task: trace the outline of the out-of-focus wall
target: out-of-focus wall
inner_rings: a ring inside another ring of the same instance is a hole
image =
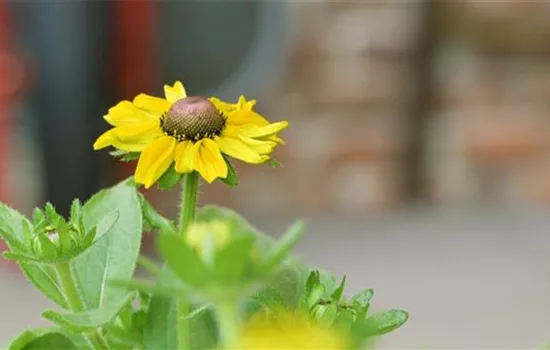
[[[278,92],[262,105],[263,111],[272,119],[288,118],[292,127],[285,132],[287,145],[277,150],[277,156],[285,164],[285,168],[274,170],[263,167],[239,166],[242,185],[235,190],[206,191],[207,198],[251,212],[316,213],[327,211],[356,214],[390,210],[404,202],[403,179],[407,175],[404,160],[406,154],[411,93],[415,87],[412,60],[419,38],[423,8],[418,2],[299,2],[291,4],[295,22],[295,46],[292,60]],[[427,142],[424,172],[426,198],[439,205],[465,205],[481,203],[523,205],[541,205],[550,201],[549,103],[550,91],[550,28],[547,19],[550,14],[550,6],[544,1],[493,3],[471,1],[442,4],[438,12],[440,33],[436,52],[431,59],[435,91],[428,124],[424,132]]]

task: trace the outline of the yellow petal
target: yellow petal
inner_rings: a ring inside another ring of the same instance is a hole
[[[214,105],[221,113],[227,115],[232,112],[237,110],[237,105],[226,102],[216,97],[210,97],[209,99]]]
[[[113,107],[109,109],[108,114],[104,118],[110,125],[117,126],[138,123],[154,120],[158,121],[160,114],[156,115],[147,112],[138,108],[128,101],[122,101]]]
[[[240,136],[239,139],[244,143],[251,148],[256,152],[260,154],[270,154],[273,150],[276,145],[276,143],[271,141],[267,141],[254,139],[246,137]]]
[[[174,156],[176,164],[175,166],[175,170],[180,173],[190,173],[193,169],[194,149],[192,141],[183,141],[178,144],[175,150],[175,154]]]
[[[208,183],[212,183],[217,177],[223,178],[227,177],[228,168],[222,156],[218,145],[212,139],[205,138],[195,143],[194,146],[195,150],[194,167]]]
[[[171,104],[166,100],[161,98],[150,96],[146,94],[140,94],[134,98],[133,102],[135,106],[139,108],[159,116],[166,112],[170,107]]]
[[[217,143],[222,152],[232,157],[251,164],[259,164],[270,158],[259,154],[240,140],[230,137],[221,135],[223,136],[216,138],[216,143]]]
[[[241,110],[239,111],[235,111],[227,114],[227,124],[239,126],[242,125],[251,124],[262,127],[270,124],[263,116],[253,111],[249,111]]]
[[[180,81],[176,81],[173,86],[165,85],[164,84],[164,89],[166,100],[168,100],[168,102],[173,103],[180,99],[184,98],[187,96],[186,91],[183,85]]]
[[[144,149],[139,159],[135,174],[135,182],[143,184],[147,188],[149,188],[160,178],[173,162],[174,156],[174,151],[176,144],[176,140],[173,138],[168,136],[164,136],[157,139]]]
[[[273,123],[266,126],[248,125],[243,126],[239,131],[241,135],[250,137],[255,138],[265,137],[274,135],[288,127],[288,121],[282,121],[280,122]]]
[[[98,150],[107,147],[112,146],[118,149],[123,150],[129,152],[140,152],[144,150],[149,144],[152,141],[157,138],[163,135],[159,133],[154,134],[150,137],[146,139],[128,140],[121,141],[115,134],[116,128],[108,131],[101,135],[95,142],[93,146],[94,150]]]
[[[98,138],[93,145],[93,149],[96,150],[102,149],[113,145],[113,129],[112,129],[105,132],[100,136]]]
[[[124,141],[126,139],[146,139],[153,133],[160,133],[161,131],[158,121],[149,121],[140,123],[132,124],[128,126],[120,126],[113,129],[113,134],[117,136],[120,140]]]

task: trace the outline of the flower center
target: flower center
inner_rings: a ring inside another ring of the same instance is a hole
[[[190,96],[176,101],[165,114],[161,117],[160,122],[161,128],[166,135],[174,137],[179,141],[189,140],[194,142],[205,138],[212,138],[215,136],[219,136],[225,125],[226,120],[209,100],[205,98],[196,96]]]

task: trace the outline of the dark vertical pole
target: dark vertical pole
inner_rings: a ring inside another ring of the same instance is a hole
[[[424,199],[424,178],[423,173],[426,144],[425,133],[434,96],[433,65],[441,29],[439,25],[442,4],[436,0],[431,0],[418,3],[421,18],[418,42],[416,49],[412,56],[411,64],[412,72],[411,76],[414,88],[411,95],[409,123],[408,127],[409,145],[405,157],[405,193],[408,200]]]

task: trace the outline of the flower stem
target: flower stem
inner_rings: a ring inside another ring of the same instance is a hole
[[[188,226],[195,216],[197,200],[198,186],[199,181],[198,172],[194,171],[185,176],[182,191],[181,201],[180,206],[179,227],[179,231],[180,235],[183,235]]]
[[[83,301],[77,288],[76,282],[72,274],[69,262],[55,264],[59,278],[69,309],[74,312],[82,312],[86,309]],[[93,350],[98,350],[109,349],[109,345],[103,336],[98,330],[94,330],[87,333],[83,333],[83,336]]]
[[[240,324],[240,319],[238,311],[238,303],[225,301],[216,305],[216,313],[218,321],[221,343],[225,349],[232,349],[236,348],[239,334]]]
[[[185,176],[181,196],[179,223],[178,229],[181,236],[183,237],[189,225],[194,219],[196,210],[199,178],[197,172],[193,171]],[[177,333],[178,339],[178,349],[181,350],[189,349],[189,322],[187,318],[190,311],[189,304],[184,295],[182,297],[176,300]]]

